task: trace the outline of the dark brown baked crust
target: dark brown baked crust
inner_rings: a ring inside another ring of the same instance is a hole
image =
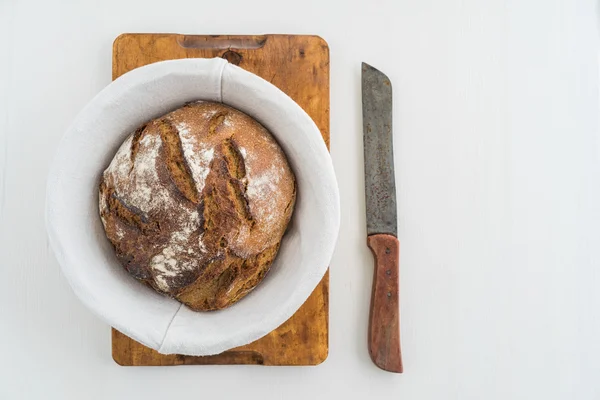
[[[281,239],[292,215],[296,196],[295,178],[282,151],[268,131],[253,119],[239,111],[218,103],[196,102],[184,106],[139,128],[128,137],[101,178],[99,198],[100,214],[108,238],[114,246],[119,260],[130,274],[162,293],[172,296],[195,310],[213,310],[230,306],[252,290],[268,271],[278,251]]]

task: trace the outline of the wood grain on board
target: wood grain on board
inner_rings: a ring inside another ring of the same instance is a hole
[[[155,62],[171,59],[221,57],[273,83],[298,103],[312,118],[320,130],[325,142],[329,148],[329,50],[326,42],[318,36],[294,35],[262,35],[258,36],[151,34],[123,34],[116,39],[113,45],[113,79],[135,68]],[[250,344],[227,351],[218,355],[201,357],[178,355],[163,355],[137,342],[116,330],[112,329],[112,352],[114,360],[120,365],[129,366],[226,364],[291,365],[316,365],[325,360],[328,354],[329,276],[328,272],[301,308],[287,321],[268,335]]]

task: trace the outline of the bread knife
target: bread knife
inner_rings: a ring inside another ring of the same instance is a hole
[[[366,209],[367,235],[367,243],[373,254],[375,262],[374,275],[370,309],[368,340],[369,352],[372,360],[381,369],[402,374],[403,369],[400,345],[399,312],[399,242],[397,238],[397,219],[396,196],[393,154],[392,113],[392,87],[389,78],[383,73],[366,63],[362,63],[362,100]]]

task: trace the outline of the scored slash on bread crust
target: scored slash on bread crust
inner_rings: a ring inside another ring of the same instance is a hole
[[[160,292],[172,296],[195,310],[221,309],[235,303],[254,288],[265,276],[277,254],[281,240],[292,214],[296,196],[295,178],[282,151],[267,130],[249,116],[222,104],[207,102],[193,102],[139,128],[127,138],[102,176],[100,187],[100,214],[108,238],[115,248],[118,259],[131,274]]]
[[[199,201],[199,195],[192,177],[189,165],[186,162],[182,149],[181,141],[177,129],[167,120],[160,120],[158,128],[162,142],[162,146],[166,155],[167,160],[166,165],[169,171],[171,178],[179,191],[183,195],[190,201],[197,204]]]

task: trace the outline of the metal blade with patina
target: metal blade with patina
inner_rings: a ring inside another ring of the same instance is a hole
[[[393,155],[392,122],[392,84],[386,75],[366,63],[362,63],[362,98],[363,120],[366,204],[367,226],[367,234],[387,233],[397,237],[397,220],[396,197]]]

